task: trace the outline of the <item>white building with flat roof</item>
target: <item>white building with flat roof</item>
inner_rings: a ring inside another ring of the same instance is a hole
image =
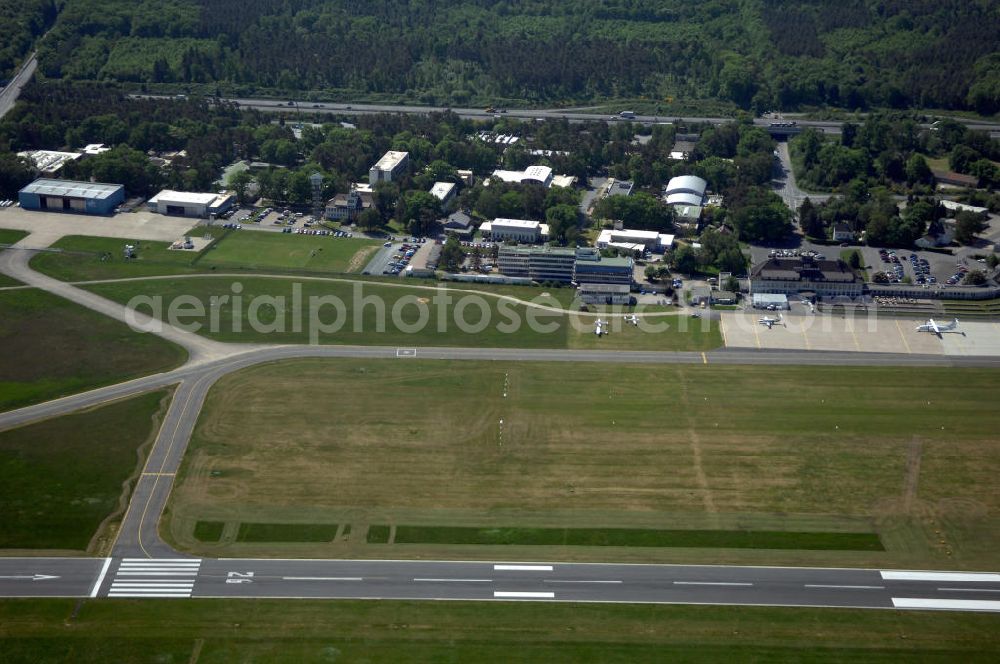
[[[521,184],[538,184],[545,187],[550,187],[553,182],[553,173],[551,168],[546,166],[537,165],[529,167],[522,171],[500,170],[494,170],[492,177],[505,182]]]
[[[445,205],[455,196],[456,190],[456,186],[454,183],[446,182],[435,182],[429,193],[437,198]]]
[[[164,215],[205,218],[213,214],[217,215],[227,211],[232,207],[236,199],[233,192],[207,193],[184,192],[169,190],[163,190],[148,200],[147,205],[151,210]]]
[[[394,151],[388,151],[370,168],[369,175],[370,184],[373,186],[379,182],[390,182],[398,179],[407,169],[409,165],[409,159],[408,152]]]
[[[632,250],[648,251],[661,253],[672,247],[675,235],[663,234],[656,231],[633,230],[623,229],[619,230],[609,229],[603,229],[599,235],[596,242],[598,248],[614,247]]]
[[[494,241],[514,241],[528,243],[536,243],[547,239],[549,234],[549,225],[537,221],[513,219],[498,218],[490,222],[484,222],[480,227],[480,231]]]

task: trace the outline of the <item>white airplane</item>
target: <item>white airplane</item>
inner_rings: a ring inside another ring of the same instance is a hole
[[[633,314],[624,316],[624,321],[638,327],[638,320],[637,315]]]
[[[940,338],[942,333],[951,332],[957,332],[958,319],[956,318],[950,323],[944,324],[936,322],[932,319],[928,319],[926,323],[921,325],[916,328],[916,332],[928,332],[936,334]]]
[[[772,329],[773,325],[777,323],[784,323],[780,312],[777,318],[772,318],[768,316],[764,316],[758,320],[758,324],[765,325],[768,329]]]
[[[607,322],[599,319],[595,323],[595,335],[599,337],[608,333],[607,327]]]

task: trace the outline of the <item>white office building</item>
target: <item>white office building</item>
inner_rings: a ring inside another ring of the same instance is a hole
[[[235,196],[232,192],[208,193],[182,192],[170,190],[163,190],[147,201],[147,206],[153,211],[165,215],[206,218],[213,214],[217,215],[229,210],[235,202]]]
[[[373,186],[379,182],[391,182],[398,179],[407,169],[409,165],[409,159],[408,152],[392,151],[387,151],[376,164],[372,166],[369,172],[369,176],[370,184]]]
[[[612,247],[635,251],[662,253],[672,247],[675,235],[663,234],[656,231],[631,230],[627,229],[603,229],[599,235],[596,242],[598,248]]]
[[[480,227],[480,231],[491,240],[499,242],[508,241],[513,241],[525,243],[537,243],[548,239],[549,231],[549,226],[538,221],[498,218],[491,222],[484,222]]]

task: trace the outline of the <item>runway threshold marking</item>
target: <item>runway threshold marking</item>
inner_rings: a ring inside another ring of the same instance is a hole
[[[506,564],[494,564],[494,571],[553,571],[553,565],[528,565]]]
[[[550,599],[554,598],[555,594],[554,592],[547,592],[543,591],[539,592],[517,591],[494,591],[494,598],[529,598]]]

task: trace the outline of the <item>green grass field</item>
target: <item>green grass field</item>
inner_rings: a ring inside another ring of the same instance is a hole
[[[13,244],[29,234],[27,232],[15,230],[0,229],[0,245]],[[5,275],[0,274],[0,288],[4,287],[21,285],[21,282]],[[5,250],[1,246],[0,251]]]
[[[336,535],[338,528],[337,524],[283,524],[261,523],[241,523],[235,540],[242,542],[324,542],[332,540]]]
[[[135,296],[153,292],[164,297],[160,315],[168,310],[170,302],[182,296],[192,296],[201,301],[204,315],[186,320],[203,325],[199,333],[221,341],[271,343],[315,343],[403,346],[451,346],[705,351],[722,345],[717,322],[680,316],[665,316],[656,320],[658,327],[648,331],[625,324],[616,317],[610,336],[598,338],[593,333],[593,317],[534,309],[486,295],[469,294],[464,291],[437,290],[410,283],[400,286],[363,282],[339,282],[249,277],[239,280],[206,277],[200,278],[97,284],[86,286],[92,292],[125,304]],[[310,307],[312,298],[333,298],[344,305],[342,311],[332,304]],[[330,328],[311,325],[310,311],[316,311],[316,320]],[[301,287],[301,306],[296,307],[295,286]],[[436,295],[454,300],[439,306]],[[212,297],[230,296],[213,307]],[[232,296],[239,293],[240,299],[237,307]],[[213,315],[220,324],[212,326]],[[459,313],[465,325],[457,323]],[[151,314],[147,306],[139,310]]]
[[[171,499],[171,517],[162,532],[180,547],[219,555],[279,555],[313,557],[409,557],[603,560],[995,569],[1000,562],[1000,495],[993,489],[1000,466],[1000,440],[989,416],[1000,378],[997,371],[966,369],[890,369],[689,365],[647,366],[638,365],[337,359],[290,361],[252,368],[224,377],[209,395]],[[440,536],[442,526],[483,531],[671,531],[681,546],[645,547],[572,542],[551,544],[463,544],[451,536],[390,539],[389,530],[410,527]],[[324,544],[235,542],[231,535],[204,549],[191,534],[197,522],[352,525],[351,535]],[[744,548],[761,532],[774,533],[783,550]],[[914,396],[913,385],[933,385],[933,408]],[[843,551],[824,551],[836,537],[852,543]]]
[[[35,289],[0,292],[0,412],[149,374],[174,368],[186,361],[186,352],[180,347],[152,335],[134,332],[124,324],[58,297]]]
[[[123,485],[127,480],[130,486],[140,470],[145,445],[152,441],[166,406],[169,391],[158,391],[86,411],[71,414],[18,428],[0,432],[0,544],[0,549],[63,550],[98,552],[107,542],[109,516],[124,514]]]
[[[85,236],[65,236],[51,246],[63,252],[43,252],[34,256],[29,263],[30,267],[49,276],[65,281],[79,281],[179,274],[204,273],[204,268],[197,265],[195,261],[199,254],[193,251],[169,250],[170,243],[146,241],[136,243],[138,247],[137,258],[126,260],[123,254],[125,241],[120,239]],[[218,236],[224,231],[213,228],[212,233]],[[199,237],[204,235],[204,229],[195,229]]]
[[[145,241],[139,243],[138,258],[128,260],[123,257],[124,240],[85,236],[66,236],[52,245],[63,252],[40,253],[31,260],[30,267],[62,281],[81,281],[181,274],[209,274],[215,271],[239,271],[309,273],[332,273],[361,272],[369,255],[381,244],[373,240],[270,233],[255,231],[232,232],[219,228],[195,228],[192,233],[196,238],[209,234],[220,239],[203,252],[169,250],[170,243]]]
[[[220,270],[227,267],[236,267],[250,271],[290,269],[297,271],[337,273],[360,272],[377,249],[381,247],[381,243],[375,240],[348,238],[333,238],[329,236],[311,236],[244,231],[230,234],[222,241],[206,252],[199,262],[203,266],[216,266]]]
[[[246,662],[538,662],[567,663],[708,662],[729,661],[771,663],[911,662],[916,663],[995,662],[1000,640],[996,616],[967,613],[785,608],[576,604],[366,601],[194,600],[144,600],[0,599],[0,636],[3,640],[3,661],[12,664],[47,662],[99,663],[188,662],[203,664]]]

